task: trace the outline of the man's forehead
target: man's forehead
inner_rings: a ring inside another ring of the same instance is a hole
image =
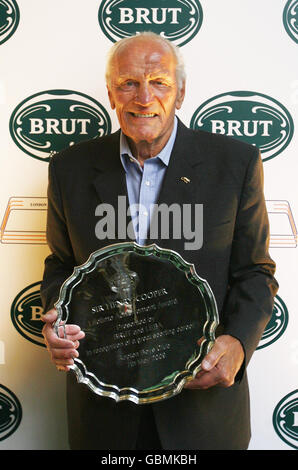
[[[120,64],[128,62],[145,62],[149,61],[153,63],[168,63],[176,59],[173,52],[167,44],[155,39],[143,38],[138,38],[134,37],[119,47],[114,57],[113,62]]]

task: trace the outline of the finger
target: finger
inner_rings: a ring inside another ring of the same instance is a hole
[[[71,337],[66,338],[73,342],[75,348],[77,349],[77,347],[78,347],[80,343],[79,340],[84,338],[84,335],[81,339],[80,335],[79,337],[75,336],[76,337],[69,336]]]
[[[77,350],[79,348],[80,344],[80,342],[76,340],[75,341],[71,341],[71,345],[70,345],[66,347],[65,348],[64,344],[62,348],[60,342],[56,344],[56,349],[65,350]],[[54,347],[54,345],[53,344],[49,345],[52,350]]]
[[[53,308],[41,316],[41,320],[45,322],[46,323],[54,323],[52,322],[56,321],[58,314],[57,315],[57,310]]]
[[[199,378],[196,382],[195,387],[202,390],[206,390],[215,386],[216,385],[218,385],[218,380],[209,372],[207,372],[206,375],[203,376]]]
[[[57,365],[56,367],[58,371],[63,371],[67,372],[70,371],[70,367],[69,366]]]
[[[74,360],[72,359],[58,359],[54,361],[56,366],[70,366],[74,365]]]
[[[62,361],[78,357],[79,355],[79,353],[74,349],[67,349],[53,348],[49,351],[51,352],[52,360],[55,362],[60,360],[61,361]]]
[[[85,333],[82,331],[78,325],[65,325],[65,327],[63,326],[59,326],[58,329],[58,333],[60,338],[64,338],[65,337],[70,340],[73,341],[81,339],[85,337]]]
[[[235,374],[234,374],[229,361],[224,354],[220,358],[216,365],[209,371],[206,371],[205,375],[199,378],[198,379],[197,385],[201,388],[205,389],[215,385],[219,385],[222,387],[229,387],[234,384],[234,378]]]
[[[53,329],[51,325],[47,324],[43,327],[42,332],[46,343],[49,347],[64,348],[71,348],[73,347],[73,343],[71,340],[63,338],[59,338],[56,334],[55,330]]]
[[[216,340],[212,348],[203,360],[201,366],[203,370],[208,371],[209,371],[215,367],[218,363],[224,354],[225,353],[225,349],[223,348],[221,344],[217,343],[217,341]]]
[[[197,375],[195,379],[188,383],[186,388],[191,389],[200,389],[204,390],[219,384],[220,383],[220,379],[216,367],[209,372],[202,371],[202,373],[198,374]]]
[[[193,389],[198,388],[197,384],[198,380],[202,375],[206,374],[207,373],[203,371],[199,371],[196,376],[192,379],[186,382],[184,386],[184,388]]]
[[[223,387],[229,387],[234,384],[234,379],[236,374],[236,370],[231,365],[230,360],[223,356],[216,367],[214,368],[218,370],[218,384],[222,386]]]

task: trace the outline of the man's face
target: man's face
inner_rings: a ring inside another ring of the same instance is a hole
[[[175,110],[181,107],[184,96],[184,87],[178,91],[176,76],[176,59],[170,49],[165,45],[153,39],[143,38],[130,41],[119,49],[113,61],[110,72],[110,81],[108,85],[108,92],[111,105],[116,111],[120,126],[124,134],[136,144],[143,141],[150,143],[158,143],[158,147],[162,148],[166,143],[172,131],[174,120]]]

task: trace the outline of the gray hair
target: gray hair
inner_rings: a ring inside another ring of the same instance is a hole
[[[176,77],[179,90],[183,85],[185,81],[186,77],[184,62],[179,47],[174,44],[169,40],[157,34],[150,31],[145,31],[132,36],[126,37],[116,42],[110,49],[107,56],[106,71],[105,77],[108,84],[110,80],[110,71],[112,62],[116,53],[121,46],[136,38],[141,37],[145,37],[151,38],[160,42],[167,45],[171,50],[176,60]]]

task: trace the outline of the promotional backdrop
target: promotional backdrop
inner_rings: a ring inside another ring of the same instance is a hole
[[[154,31],[167,37],[180,47],[186,64],[187,86],[185,101],[178,115],[186,125],[232,136],[258,146],[261,150],[265,177],[265,195],[270,221],[270,254],[277,264],[276,276],[280,286],[271,320],[248,367],[251,395],[252,431],[251,450],[298,450],[298,341],[297,290],[298,260],[297,237],[298,207],[297,189],[298,97],[298,0],[87,0],[0,0],[0,140],[1,162],[0,207],[0,274],[1,296],[0,341],[0,449],[68,449],[65,404],[65,374],[57,371],[51,362],[42,337],[41,304],[39,292],[44,260],[49,253],[45,237],[48,163],[54,153],[78,141],[109,133],[118,129],[117,119],[109,104],[104,78],[106,55],[112,44],[119,39],[144,30]]]

